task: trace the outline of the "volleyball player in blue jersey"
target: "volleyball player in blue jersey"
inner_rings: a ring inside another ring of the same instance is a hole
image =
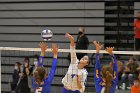
[[[44,69],[43,64],[44,58],[43,58],[45,54],[45,52],[47,48],[46,44],[44,43],[40,43],[41,53],[41,54],[38,61],[38,66],[34,72],[33,75],[33,80],[32,84],[33,83],[32,85],[34,89],[34,93],[50,93],[51,84],[56,70],[57,60],[58,48],[56,44],[52,44],[52,48],[53,58],[52,66],[49,74],[47,75],[49,76],[47,76],[45,68]]]
[[[96,47],[96,61],[94,73],[94,80],[96,89],[96,93],[115,93],[116,86],[118,81],[118,68],[116,58],[113,54],[113,47],[107,47],[106,50],[110,55],[111,58],[113,63],[113,68],[112,68],[109,66],[103,66],[101,69],[99,57],[99,52],[102,47],[102,45],[101,45],[95,41],[93,42]]]

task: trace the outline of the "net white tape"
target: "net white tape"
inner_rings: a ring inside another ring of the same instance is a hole
[[[0,47],[0,50],[11,50],[24,51],[41,51],[40,48],[25,48],[11,47]],[[96,53],[96,50],[79,50],[75,49],[77,50],[65,49],[59,49],[58,52],[71,52],[84,53]],[[135,55],[140,55],[140,51],[113,51],[114,54],[122,54]],[[100,53],[108,53],[104,50],[100,50]],[[45,51],[50,52],[51,52],[51,49],[49,48]]]

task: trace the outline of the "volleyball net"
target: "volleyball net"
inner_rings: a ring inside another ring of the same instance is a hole
[[[22,65],[24,62],[25,57],[28,57],[30,61],[30,65],[31,67],[34,63],[34,56],[36,55],[40,55],[41,49],[39,48],[26,48],[8,47],[0,47],[0,52],[1,70],[1,91],[11,91],[10,81],[11,83],[12,81],[12,75],[14,71],[15,64],[16,62],[20,62]],[[95,56],[96,50],[79,50],[63,49],[59,49],[58,52],[58,61],[57,68],[54,79],[53,80],[51,91],[53,91],[50,93],[56,93],[55,91],[59,91],[57,93],[61,93],[62,88],[63,86],[61,82],[63,77],[64,77],[68,69],[70,62],[68,59],[68,56],[69,52],[84,53],[88,53],[90,60],[90,61],[95,61]],[[87,79],[88,79],[87,81],[85,93],[90,93],[94,91],[95,91],[93,76],[94,64],[94,62],[92,64],[91,62],[89,66],[87,69],[89,74]],[[129,59],[129,57],[136,56],[140,55],[140,52],[138,51],[113,51],[113,53],[117,56],[119,55],[121,60],[126,61],[126,63]],[[46,51],[44,63],[44,67],[45,67],[47,73],[49,73],[51,67],[53,55],[52,56],[51,50],[49,47]],[[106,65],[108,65],[111,61],[109,56],[105,54],[109,54],[104,50],[102,50],[100,51],[101,57],[101,64]]]

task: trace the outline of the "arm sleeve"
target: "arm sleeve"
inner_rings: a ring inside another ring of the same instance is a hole
[[[113,63],[113,77],[116,82],[118,81],[118,66],[116,58],[114,55],[110,55]]]
[[[42,56],[40,56],[38,62],[38,67],[42,67],[44,62],[44,57]]]
[[[71,63],[73,64],[78,62],[77,55],[76,57],[76,52],[70,52],[71,58]],[[71,45],[70,48],[71,50],[75,50],[75,46],[72,47]]]
[[[101,69],[99,57],[99,53],[97,53],[96,56],[96,62],[94,72],[94,79],[96,80],[101,79],[100,70]]]
[[[47,80],[51,83],[53,79],[56,69],[57,62],[57,58],[53,58],[52,66],[47,79],[49,79]]]

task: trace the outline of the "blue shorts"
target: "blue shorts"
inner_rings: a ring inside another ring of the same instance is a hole
[[[62,89],[62,93],[82,93],[78,90],[74,91],[70,90],[68,90],[63,87]]]

